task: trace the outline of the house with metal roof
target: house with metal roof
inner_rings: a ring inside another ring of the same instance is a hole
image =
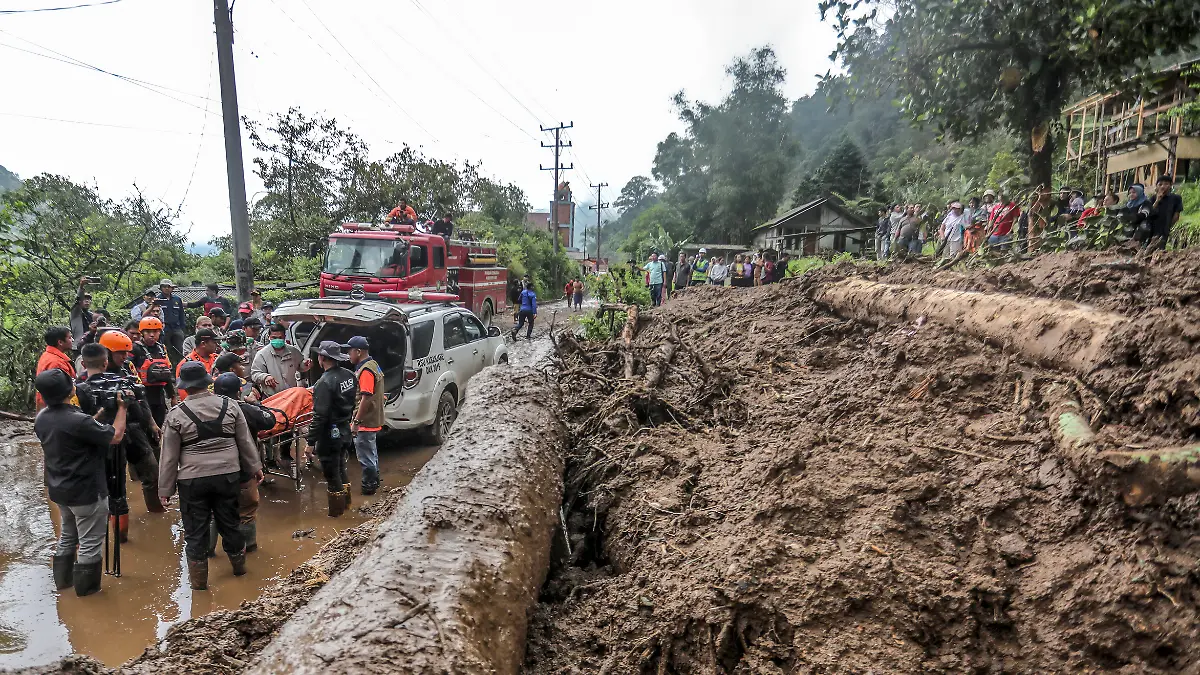
[[[822,251],[847,252],[859,255],[873,247],[875,226],[847,209],[834,197],[824,197],[792,209],[776,218],[753,229],[752,234],[753,249],[785,250],[796,255],[807,256],[815,255]]]

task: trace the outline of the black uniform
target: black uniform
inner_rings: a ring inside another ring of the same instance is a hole
[[[161,510],[157,494],[158,463],[148,431],[152,424],[152,417],[146,401],[142,398],[127,408],[127,427],[124,439],[118,444],[111,446],[106,463],[106,470],[109,492],[109,514],[116,516],[128,515],[129,511],[125,487],[126,462],[132,466],[142,486],[148,509]],[[127,377],[128,372],[95,374],[76,387],[80,410],[93,417],[101,408],[101,398],[96,391],[109,388],[101,384],[115,375]],[[98,419],[103,424],[111,425],[115,418],[116,408],[105,409]]]
[[[322,466],[328,489],[332,492],[340,491],[349,481],[346,465],[348,450],[352,443],[350,422],[356,404],[357,390],[354,374],[349,370],[339,365],[325,371],[313,388],[313,416],[307,439],[309,445],[314,446],[316,454]]]
[[[146,388],[146,400],[155,423],[161,427],[169,407],[169,402],[175,393],[174,371],[171,367],[166,347],[161,342],[151,346],[136,342],[129,358],[138,372],[143,384]],[[164,362],[166,367],[162,368]]]

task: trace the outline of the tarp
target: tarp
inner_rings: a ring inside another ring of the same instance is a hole
[[[267,431],[260,432],[259,437],[266,438],[291,429],[297,419],[302,415],[313,412],[313,400],[312,393],[309,389],[302,387],[293,387],[273,395],[263,400],[261,404],[272,412],[276,418],[276,426]]]

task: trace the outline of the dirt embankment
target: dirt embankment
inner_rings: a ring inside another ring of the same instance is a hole
[[[872,271],[841,265],[780,286],[744,290],[700,288],[653,312],[630,345],[562,345],[565,405],[571,436],[565,495],[573,554],[554,568],[530,630],[525,670],[532,673],[987,672],[1192,672],[1200,669],[1200,528],[1197,493],[1128,505],[1125,494],[1075,473],[1058,450],[1047,419],[1052,392],[1066,386],[1078,397],[1103,449],[1148,447],[1194,440],[1197,432],[1197,274],[1200,252],[1158,255],[1132,268],[1093,266],[1114,259],[1075,253],[970,274],[938,273],[908,265]],[[1026,295],[1086,301],[1132,320],[1126,341],[1085,374],[1054,370],[1023,359],[1015,345],[993,344],[919,317],[881,324],[839,318],[809,299],[817,284],[854,275],[885,282]],[[632,382],[622,380],[627,352],[639,363]],[[670,362],[657,387],[647,379]]]

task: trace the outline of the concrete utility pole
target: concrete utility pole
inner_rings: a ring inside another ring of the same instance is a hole
[[[566,129],[573,128],[573,121],[565,125],[561,124],[555,127],[540,126],[542,132],[554,131],[555,140],[553,144],[541,143],[542,148],[554,148],[554,163],[552,167],[545,167],[539,164],[540,170],[553,171],[554,181],[554,187],[550,219],[550,231],[554,242],[555,254],[559,252],[560,248],[558,214],[558,191],[560,183],[560,171],[573,169],[573,163],[569,166],[562,166],[560,162],[560,152],[562,148],[573,147],[571,142],[561,143],[561,132]]]
[[[607,187],[609,184],[601,182],[601,183],[589,186],[597,190],[597,204],[588,207],[597,211],[596,240],[596,264],[598,273],[601,257],[601,214],[603,209],[609,207],[609,204],[602,202],[601,191],[603,187]]]
[[[233,250],[236,266],[236,288],[239,302],[248,301],[254,282],[248,212],[240,131],[240,120],[236,92],[233,52],[233,27],[229,0],[214,0],[218,63],[221,92],[230,212],[231,216]]]

